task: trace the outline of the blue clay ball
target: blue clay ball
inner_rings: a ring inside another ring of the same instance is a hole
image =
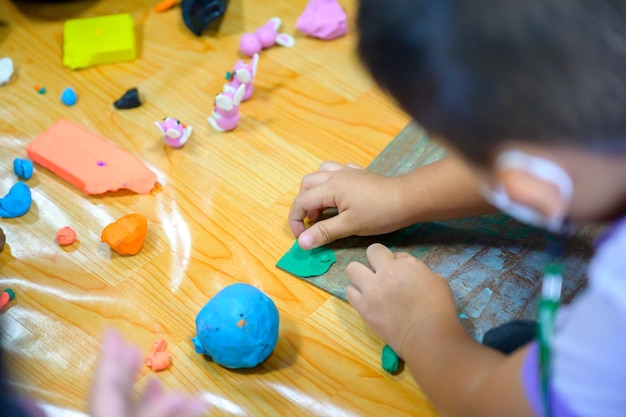
[[[66,105],[69,106],[73,106],[77,101],[77,95],[75,91],[75,90],[70,87],[67,87],[63,92],[61,96],[61,102]]]
[[[33,165],[32,161],[24,159],[16,158],[13,163],[14,171],[16,175],[20,178],[27,179],[31,179],[33,172]]]
[[[30,188],[22,182],[18,182],[12,186],[9,192],[4,198],[0,198],[0,217],[7,218],[19,217],[28,211],[32,202],[32,198]]]
[[[264,361],[272,352],[277,344],[279,332],[279,313],[273,301],[261,291],[254,287],[243,283],[238,283],[226,287],[216,294],[202,309],[197,316],[196,321],[197,335],[192,340],[197,353],[204,354],[220,365],[229,368],[249,368],[254,367]]]

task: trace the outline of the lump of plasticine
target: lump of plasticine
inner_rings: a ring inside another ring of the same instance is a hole
[[[240,119],[239,110],[241,102],[245,94],[246,86],[245,84],[241,84],[235,93],[225,92],[219,93],[214,100],[214,109],[212,113],[207,119],[210,125],[217,131],[224,132],[232,130],[236,128]]]
[[[15,298],[15,294],[14,291],[9,288],[6,289],[0,293],[0,310],[3,310],[9,302]]]
[[[3,250],[6,242],[6,237],[1,227],[0,229],[0,253]]]
[[[117,100],[113,104],[116,109],[130,109],[138,107],[142,105],[137,88],[131,88],[125,92],[124,95]]]
[[[101,235],[101,241],[107,243],[115,251],[121,255],[135,255],[140,251],[144,243],[147,232],[147,220],[145,216],[137,213],[133,213],[120,217],[119,219],[105,227]]]
[[[382,352],[382,366],[384,370],[390,373],[394,373],[398,370],[399,364],[399,358],[395,351],[388,345],[384,345]]]
[[[169,366],[170,362],[170,355],[165,351],[166,345],[166,341],[163,339],[159,339],[154,343],[150,353],[146,356],[145,360],[145,364],[150,367],[154,371],[160,371],[165,369]]]
[[[318,276],[324,274],[336,261],[336,257],[333,251],[325,247],[321,247],[310,250],[304,250],[300,248],[297,239],[290,249],[278,262],[276,266],[299,277],[305,278]]]
[[[225,12],[227,7],[227,1],[221,0],[182,0],[181,6],[184,25],[193,33],[197,36],[201,36],[203,30],[205,30],[209,28],[212,22],[218,22]]]
[[[61,98],[61,102],[67,106],[72,106],[76,104],[77,100],[77,96],[76,92],[73,88],[69,87],[67,87],[62,93]]]
[[[32,161],[25,159],[15,158],[13,164],[15,174],[20,178],[27,179],[27,180],[31,178],[33,173],[33,165]]]
[[[90,131],[65,119],[61,119],[27,146],[26,150],[29,158],[79,188],[87,194],[100,194],[121,189],[127,189],[142,194],[147,194],[153,189],[157,179],[156,174],[151,171],[139,160],[115,144],[109,142]]]
[[[70,245],[76,241],[77,235],[75,231],[69,226],[65,226],[56,232],[56,237],[58,244],[62,246],[66,245]]]
[[[187,141],[193,130],[191,126],[187,126],[178,119],[171,117],[166,117],[160,122],[155,120],[155,124],[162,133],[167,144],[175,148],[181,148]]]
[[[12,186],[8,193],[5,197],[0,199],[0,217],[7,218],[19,217],[26,213],[29,209],[32,202],[32,198],[30,188],[22,182],[18,182]]]
[[[277,44],[286,47],[292,47],[295,42],[294,38],[290,35],[283,33],[277,33],[282,23],[281,19],[277,17],[273,17],[266,23],[254,32],[243,34],[240,40],[240,48],[241,52],[250,57],[251,57],[265,49]]]
[[[215,295],[202,309],[197,316],[196,321],[197,335],[192,340],[197,353],[206,355],[221,366],[234,369],[241,368],[252,368],[264,361],[272,352],[277,344],[279,333],[279,313],[273,301],[266,295],[256,288],[244,283],[237,283],[224,288]]]
[[[337,0],[310,0],[303,13],[298,19],[295,27],[302,32],[310,36],[325,40],[331,40],[344,35],[347,31],[347,17],[345,12]]]
[[[119,13],[110,15],[67,20],[64,25],[63,34],[63,64],[72,70],[96,65],[134,60],[136,56],[135,24],[130,14],[126,13]]]
[[[3,85],[9,82],[12,75],[14,71],[14,68],[12,59],[8,57],[0,58],[0,85]]]

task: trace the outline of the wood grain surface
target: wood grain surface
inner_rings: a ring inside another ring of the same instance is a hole
[[[91,197],[39,166],[29,181],[34,203],[26,216],[0,220],[8,241],[0,257],[0,286],[13,288],[17,296],[1,316],[1,330],[17,388],[39,400],[49,416],[81,416],[86,412],[88,391],[103,330],[113,326],[147,353],[157,338],[166,338],[173,360],[171,368],[155,375],[169,388],[202,395],[214,406],[210,415],[261,416],[435,416],[435,411],[406,371],[393,377],[382,370],[380,362],[381,343],[348,304],[274,267],[276,262],[294,241],[285,220],[302,178],[328,159],[367,165],[409,121],[376,87],[360,66],[355,53],[355,1],[341,0],[349,16],[349,35],[328,43],[296,33],[295,24],[307,1],[232,0],[218,32],[195,38],[182,24],[180,7],[158,15],[151,11],[158,1],[136,0],[69,1],[58,5],[0,1],[0,56],[11,56],[17,69],[9,84],[0,87],[0,195],[4,195],[17,180],[12,170],[13,158],[26,156],[25,147],[58,119],[67,118],[114,142],[145,162],[158,176],[158,185],[149,196],[120,192]],[[259,287],[275,301],[282,317],[278,345],[268,360],[254,370],[234,371],[225,369],[195,353],[190,339],[195,333],[195,314],[221,287],[243,281]],[[63,21],[72,18],[129,12],[136,23],[139,51],[136,61],[72,71],[62,67]],[[275,47],[262,52],[253,98],[242,105],[240,126],[231,133],[216,133],[206,121],[226,74],[238,58],[239,37],[274,16],[283,18],[283,31],[296,37],[294,48]],[[99,241],[102,229],[120,216],[137,212],[148,217],[149,230],[143,250],[135,256],[119,256]],[[167,147],[153,122],[169,115],[195,128],[191,138],[182,150]],[[138,109],[118,111],[111,104],[130,87],[138,87],[145,105]],[[55,243],[55,231],[68,224],[78,232],[78,241],[63,249]],[[78,92],[78,103],[71,108],[59,103],[62,90],[70,85]],[[139,387],[155,374],[145,366],[141,371]],[[46,87],[46,94],[38,94],[34,86]]]

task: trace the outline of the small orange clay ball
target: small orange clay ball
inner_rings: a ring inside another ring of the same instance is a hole
[[[56,237],[58,244],[63,246],[72,244],[76,240],[77,236],[75,231],[71,227],[67,226],[62,228],[56,232]]]
[[[102,233],[101,238],[102,242],[106,242],[113,250],[122,255],[133,255],[138,253],[142,248],[147,232],[147,218],[140,214],[134,213],[122,217],[105,227]]]

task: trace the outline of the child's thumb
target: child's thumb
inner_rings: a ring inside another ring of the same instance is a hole
[[[351,235],[351,232],[344,225],[340,215],[318,222],[306,230],[297,238],[301,249],[308,250],[316,248],[330,243],[334,241]]]

